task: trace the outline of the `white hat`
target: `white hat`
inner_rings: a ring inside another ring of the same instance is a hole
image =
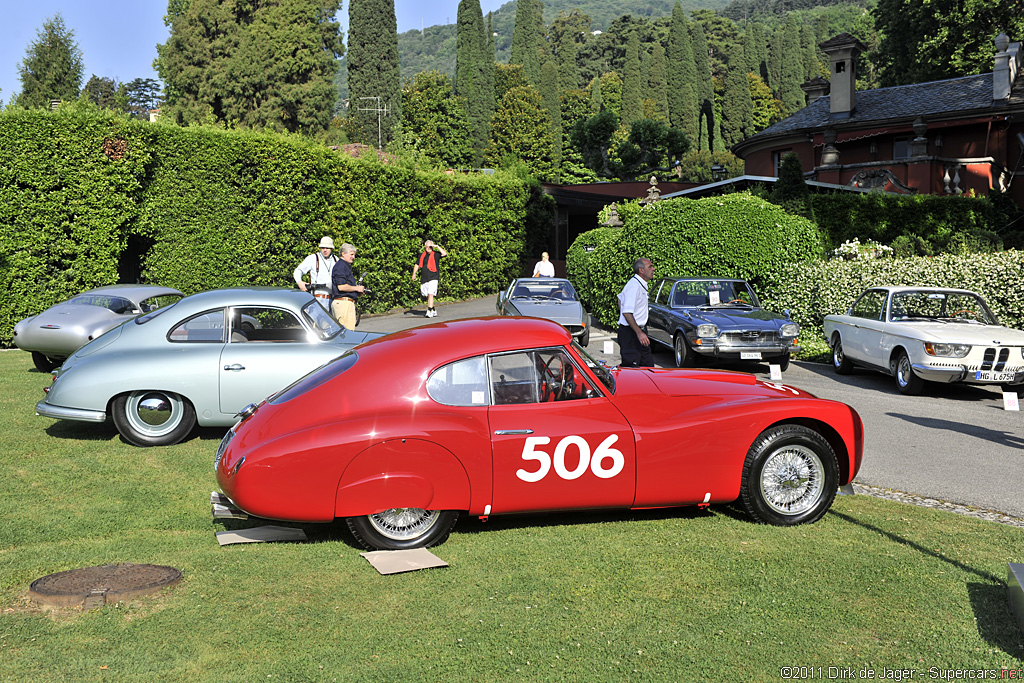
[[[324,236],[320,241],[319,246],[321,248],[328,248],[333,249],[335,248],[334,243],[332,238],[328,236]]]

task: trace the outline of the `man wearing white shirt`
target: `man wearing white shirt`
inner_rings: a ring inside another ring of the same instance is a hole
[[[293,277],[301,291],[311,291],[320,303],[327,309],[330,297],[331,279],[332,270],[338,261],[337,257],[331,254],[334,247],[333,238],[324,235],[319,244],[319,252],[307,256],[294,271]],[[310,281],[307,285],[302,279],[308,272]]]
[[[533,276],[534,278],[541,277],[555,277],[555,271],[553,263],[550,262],[548,252],[542,252],[542,260],[535,265]]]
[[[648,317],[648,282],[653,278],[654,268],[649,258],[638,258],[634,264],[634,274],[619,293],[618,300],[620,312],[617,337],[620,349],[621,365],[629,367],[653,367],[654,363],[649,339],[646,333]]]

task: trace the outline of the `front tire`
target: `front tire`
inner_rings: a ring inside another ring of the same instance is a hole
[[[905,395],[918,395],[922,393],[924,382],[925,381],[914,373],[909,357],[905,352],[900,352],[895,361],[894,374],[899,391]]]
[[[37,370],[44,373],[48,373],[60,366],[63,362],[58,359],[53,359],[38,351],[31,351],[33,362]]]
[[[832,505],[838,486],[838,465],[834,451],[826,439],[812,429],[798,425],[780,425],[761,432],[749,449],[743,467],[740,496],[746,511],[758,522],[779,526],[788,526],[818,521]]]
[[[188,400],[174,393],[158,391],[135,391],[116,397],[112,404],[112,413],[114,424],[125,440],[134,445],[143,447],[172,445],[184,439],[192,430],[196,423],[195,410]]]
[[[590,327],[588,326],[580,337],[578,342],[581,346],[585,348],[589,345],[590,337]]]
[[[433,546],[442,543],[448,536],[458,518],[459,510],[427,510],[415,508],[394,508],[372,515],[345,518],[347,525],[357,542],[368,549],[385,550],[407,549]]]
[[[845,356],[840,335],[835,333],[832,340],[832,363],[835,373],[841,375],[847,375],[852,373],[853,369],[853,363]]]
[[[674,358],[676,366],[680,368],[688,368],[694,366],[694,353],[690,349],[686,340],[685,335],[681,333],[677,333],[673,339],[673,346]]]

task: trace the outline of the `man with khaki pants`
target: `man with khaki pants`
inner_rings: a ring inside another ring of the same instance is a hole
[[[339,259],[333,268],[331,277],[332,283],[331,292],[332,298],[331,311],[336,320],[347,329],[354,329],[356,323],[355,300],[366,288],[362,285],[357,283],[351,267],[356,254],[356,246],[345,242],[339,249],[338,255]]]

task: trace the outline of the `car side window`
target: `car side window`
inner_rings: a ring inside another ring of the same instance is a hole
[[[660,281],[656,283],[656,286],[650,289],[650,298],[659,305],[668,306],[669,296],[672,288],[671,284],[664,281]]]
[[[220,343],[224,341],[225,328],[224,321],[225,309],[218,309],[193,316],[177,324],[168,335],[169,342],[197,343]]]
[[[490,358],[492,399],[495,405],[538,403],[589,398],[597,395],[590,383],[563,349],[557,348],[496,355]]]
[[[489,397],[485,357],[479,356],[454,362],[437,369],[429,377],[426,384],[427,394],[435,401],[443,405],[456,406],[482,406],[490,404]]]
[[[851,308],[850,315],[855,317],[873,320],[881,320],[886,298],[886,292],[878,290],[869,290],[858,299]]]
[[[230,309],[231,343],[292,343],[309,341],[307,330],[293,313],[282,309],[267,307],[235,307]]]

